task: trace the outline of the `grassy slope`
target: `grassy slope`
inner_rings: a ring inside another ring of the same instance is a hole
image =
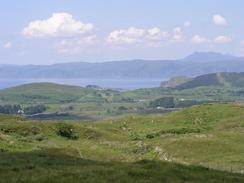
[[[176,88],[181,89],[188,89],[203,86],[226,86],[239,87],[243,87],[244,73],[211,73],[213,74],[208,74],[199,76],[191,80],[180,85],[176,86]]]
[[[161,85],[159,85],[163,88],[173,88],[182,84],[188,82],[192,80],[192,78],[183,76],[177,76],[179,77],[174,77],[167,81],[161,82]]]
[[[206,170],[199,168],[194,168],[186,165],[198,165],[226,171],[243,172],[244,168],[244,146],[243,142],[244,136],[243,132],[244,128],[244,107],[242,106],[227,104],[212,104],[207,105],[197,106],[185,110],[164,115],[144,116],[133,116],[120,119],[91,123],[67,122],[65,123],[72,124],[80,139],[76,140],[69,140],[58,136],[56,132],[61,122],[34,122],[18,117],[1,116],[0,121],[0,155],[5,158],[0,158],[0,170],[6,170],[0,173],[1,178],[7,175],[12,181],[16,180],[16,176],[11,175],[21,176],[24,180],[29,179],[28,175],[37,175],[41,171],[44,175],[52,177],[53,182],[60,180],[70,180],[72,183],[72,175],[81,179],[93,176],[105,181],[111,181],[118,177],[121,182],[136,181],[136,180],[156,182],[160,180],[166,180],[173,182],[203,182],[209,179],[209,181],[223,182],[223,179],[228,179],[228,182],[239,182],[243,181],[243,176]],[[174,164],[156,162],[156,160],[160,160],[185,164],[185,166]],[[154,160],[154,162],[134,163],[143,159]],[[39,179],[44,182],[47,180],[45,176]],[[37,155],[43,153],[47,155]],[[32,177],[34,183],[35,176]],[[160,172],[164,172],[165,176]],[[83,159],[90,159],[91,161]],[[148,171],[147,166],[150,167]]]
[[[109,91],[104,90],[102,91],[74,86],[64,85],[49,83],[34,83],[32,84],[28,84],[15,87],[3,90],[0,91],[0,101],[4,102],[23,103],[37,103],[35,102],[42,103],[57,103],[80,102],[85,102],[94,101],[98,102],[100,101],[104,101],[106,97],[105,96],[108,91],[110,93],[108,94],[112,94],[116,91]]]
[[[1,167],[0,176],[0,182],[3,183],[7,182],[12,183],[18,183],[22,182],[27,183],[68,183],[85,182],[83,183],[112,182],[130,183],[139,182],[144,183],[151,182],[155,183],[160,182],[170,182],[174,183],[191,182],[199,182],[203,183],[207,182],[211,183],[218,182],[244,182],[244,177],[243,175],[217,171],[195,166],[188,166],[172,163],[153,161],[141,161],[133,163],[105,162],[86,160],[80,158],[76,158],[59,154],[53,154],[42,152],[33,152],[31,153],[13,153],[9,154],[3,153],[0,162]]]
[[[68,113],[72,115],[78,116],[82,119],[93,119],[102,118],[107,115],[107,111],[112,111],[114,106],[109,104],[112,98],[120,93],[118,91],[110,90],[98,90],[85,88],[74,86],[64,85],[49,83],[35,83],[31,84],[28,84],[3,90],[0,91],[0,101],[1,105],[8,104],[20,104],[23,106],[28,106],[33,105],[44,104],[48,107],[46,113]],[[115,105],[120,107],[120,104]],[[68,108],[72,107],[72,109]]]
[[[0,101],[1,105],[8,104],[20,104],[23,106],[36,105],[43,103],[48,107],[44,114],[67,113],[71,114],[66,119],[78,119],[91,120],[104,119],[110,117],[121,116],[130,113],[147,113],[149,103],[158,98],[168,96],[174,96],[176,103],[183,99],[187,101],[196,101],[200,103],[204,103],[220,101],[243,101],[244,88],[233,88],[218,86],[199,87],[191,89],[180,90],[164,88],[157,88],[133,90],[133,91],[120,92],[112,90],[97,90],[72,86],[62,85],[47,83],[33,83],[0,91]],[[49,117],[52,119],[59,119],[63,117],[55,116],[57,117]],[[118,110],[122,106],[128,110]]]
[[[135,99],[133,100],[141,99],[152,100],[164,96],[173,96],[176,98],[181,98],[183,97],[196,100],[214,100],[224,100],[243,99],[240,97],[232,95],[234,91],[243,91],[243,88],[232,88],[221,86],[216,86],[198,87],[191,89],[180,90],[174,89],[163,88],[159,88],[141,89],[123,92],[120,92],[112,90],[97,90],[79,87],[75,86],[63,85],[48,83],[34,83],[32,84],[28,84],[6,89],[0,91],[0,102],[5,103],[15,103],[19,104],[38,103],[57,104],[72,103],[88,103],[86,102],[101,103],[105,102],[114,103],[120,102],[127,103],[122,99]]]

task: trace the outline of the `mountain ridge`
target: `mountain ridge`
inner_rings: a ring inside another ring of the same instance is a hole
[[[79,62],[67,63],[62,63],[50,65],[0,65],[0,77],[4,79],[19,78],[25,79],[46,78],[60,78],[64,79],[77,78],[143,78],[161,78],[165,79],[182,75],[190,77],[217,72],[244,72],[244,58],[222,54],[209,52],[197,52],[183,59],[175,60],[140,60],[140,59],[128,61],[114,61],[98,63]]]
[[[219,61],[235,59],[240,59],[241,57],[234,56],[230,54],[226,54],[214,52],[195,52],[190,55],[184,58],[185,61],[197,61],[204,62],[215,61]]]

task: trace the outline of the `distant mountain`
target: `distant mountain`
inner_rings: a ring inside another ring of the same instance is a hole
[[[14,78],[13,79],[19,78],[25,79],[46,78],[50,79],[51,78],[99,78],[160,78],[165,79],[180,76],[196,76],[210,73],[223,72],[244,72],[244,58],[235,57],[230,55],[208,52],[198,52],[180,60],[158,60],[154,61],[142,60],[120,61],[97,63],[69,63],[49,65],[42,66],[38,65],[27,65],[23,66],[11,65],[0,65],[0,79]]]
[[[237,87],[244,87],[244,73],[211,73],[213,74],[208,74],[199,76],[194,78],[189,81],[179,85],[174,88],[178,89],[189,89],[197,87],[206,86],[218,86]]]
[[[183,59],[186,61],[188,61],[195,62],[193,61],[200,62],[212,62],[217,61],[234,60],[239,59],[239,58],[232,55],[219,53],[213,52],[196,52],[190,55]]]

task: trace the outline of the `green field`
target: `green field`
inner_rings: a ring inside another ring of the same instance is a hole
[[[99,121],[93,123],[74,121],[33,121],[20,117],[13,117],[4,115],[0,117],[0,181],[9,182],[76,182],[80,180],[87,182],[182,182],[244,182],[244,146],[243,142],[244,136],[244,106],[235,104],[206,104],[204,105],[196,106],[167,114],[147,115],[141,116],[133,115],[119,119]]]
[[[181,90],[182,89],[162,88],[141,89],[129,91],[119,91],[108,89],[100,89],[84,88],[75,86],[61,85],[49,83],[34,83],[3,90],[0,91],[0,105],[19,105],[23,108],[42,104],[46,106],[47,109],[39,115],[32,118],[37,119],[77,119],[85,121],[91,121],[105,119],[113,117],[119,117],[130,114],[143,114],[168,112],[168,110],[163,108],[157,109],[157,106],[151,107],[149,104],[158,99],[166,97],[174,97],[175,108],[170,110],[170,111],[198,104],[217,102],[243,102],[244,89],[240,87],[216,86],[204,86]]]

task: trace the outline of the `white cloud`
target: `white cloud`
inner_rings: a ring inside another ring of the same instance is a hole
[[[147,39],[153,41],[162,41],[170,37],[170,34],[168,32],[162,31],[157,27],[153,27],[155,28],[148,29],[147,32]]]
[[[196,44],[200,44],[209,43],[210,41],[208,38],[200,36],[201,35],[196,35],[192,37],[192,40],[191,38],[192,43]]]
[[[220,35],[222,36],[217,36],[214,40],[215,43],[219,44],[223,44],[228,43],[232,41],[232,38],[227,36],[224,36]]]
[[[66,39],[62,40],[55,44],[55,48],[59,53],[71,55],[78,54],[81,52],[84,47],[95,45],[98,41],[98,40],[95,34],[91,36],[84,37],[77,39]]]
[[[190,21],[186,21],[185,23],[184,21],[184,27],[188,28],[189,27],[191,26],[191,22]]]
[[[158,36],[161,32],[161,30],[157,27],[153,27],[155,28],[148,29],[148,34],[151,36]]]
[[[131,27],[127,29],[116,30],[110,33],[107,38],[107,42],[113,44],[130,44],[147,43],[151,44],[152,43],[157,43],[161,42],[169,37],[169,34],[170,33],[161,31],[160,28],[156,27],[155,27],[148,29],[143,29],[132,27]]]
[[[128,28],[130,29],[124,30],[116,30],[110,33],[107,39],[109,43],[119,43],[117,44],[123,43],[130,44],[138,42],[140,42],[145,35],[146,34],[146,30],[142,29],[140,29],[133,27]]]
[[[183,31],[181,27],[176,27],[175,29],[174,27],[173,34],[171,40],[171,41],[176,42],[180,42],[184,41],[185,37],[183,33]]]
[[[85,24],[80,21],[75,20],[71,14],[65,13],[53,13],[53,15],[49,18],[45,20],[38,20],[30,22],[28,26],[23,29],[22,34],[27,37],[43,38],[46,37],[64,37],[77,35],[86,33],[90,31],[94,28],[94,25],[90,23]]]
[[[134,27],[131,27],[127,29],[116,30],[110,33],[107,38],[107,42],[111,44],[120,45],[125,44],[134,45],[153,46],[161,46],[165,43],[173,43],[182,42],[185,40],[185,36],[182,27],[178,27],[174,28],[171,32],[163,31],[159,28],[158,27],[154,27],[149,29],[142,29]]]
[[[8,49],[12,48],[12,43],[10,42],[6,42],[3,46],[3,48]]]
[[[244,45],[244,40],[241,40],[240,43],[242,45]]]
[[[222,16],[218,14],[217,14],[213,16],[213,20],[214,24],[219,25],[227,25],[227,21],[226,21],[225,17]]]

